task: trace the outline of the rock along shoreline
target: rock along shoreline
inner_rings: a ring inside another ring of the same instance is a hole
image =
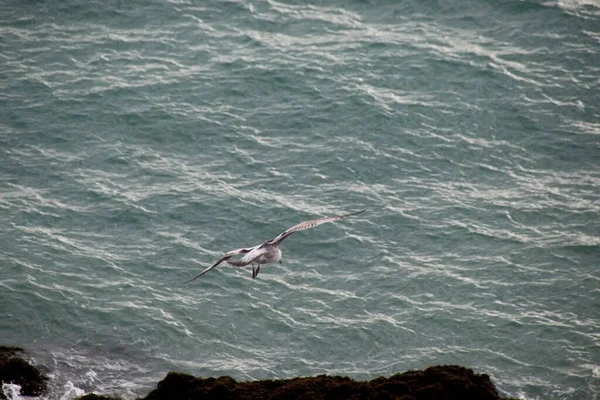
[[[246,382],[238,382],[230,377],[208,378],[195,377],[187,374],[171,372],[146,396],[137,400],[259,400],[283,400],[287,399],[308,400],[320,399],[325,400],[350,399],[359,400],[449,400],[453,399],[474,400],[509,400],[500,396],[488,375],[475,373],[472,369],[454,365],[442,365],[395,374],[389,378],[381,377],[366,381],[357,381],[347,377],[322,375],[317,376],[275,380],[261,380]],[[41,396],[47,393],[48,378],[26,360],[24,350],[17,347],[0,346],[0,382],[5,383],[13,383],[21,386],[21,396]],[[75,400],[119,400],[119,397],[93,394],[87,394]],[[0,399],[6,398],[0,390]]]

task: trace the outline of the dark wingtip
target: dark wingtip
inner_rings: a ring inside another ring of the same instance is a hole
[[[186,284],[195,280],[201,276],[203,274],[200,274],[186,281],[182,282],[182,286],[184,284]]]
[[[357,215],[362,213],[366,211],[366,209],[363,209],[363,210],[349,214],[347,215],[350,216]]]
[[[362,209],[364,210],[359,210],[361,211],[351,213],[338,216],[337,218],[346,218],[348,217],[357,215],[362,213],[366,211],[366,209]]]

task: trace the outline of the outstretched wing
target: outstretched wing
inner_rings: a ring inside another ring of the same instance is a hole
[[[255,246],[250,248],[242,248],[230,251],[225,254],[209,267],[204,270],[193,278],[182,283],[184,284],[190,282],[200,277],[211,270],[215,268],[220,264],[225,261],[229,259],[233,256],[239,254],[243,254],[248,253],[257,248]]]
[[[282,233],[273,239],[269,241],[265,242],[265,244],[275,245],[279,245],[283,240],[293,233],[296,232],[312,228],[325,223],[332,222],[362,213],[367,210],[362,210],[357,212],[332,217],[328,217],[314,220],[305,221],[293,226]]]

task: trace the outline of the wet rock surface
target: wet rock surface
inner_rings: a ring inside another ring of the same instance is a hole
[[[25,354],[23,349],[15,347],[0,346],[0,383],[13,383],[21,386],[20,394],[23,396],[40,396],[47,391],[47,384],[48,378],[41,373],[36,367],[32,365],[23,358]],[[0,390],[0,399],[5,399],[4,394]]]

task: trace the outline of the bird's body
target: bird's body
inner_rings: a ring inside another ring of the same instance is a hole
[[[226,253],[218,260],[209,267],[193,278],[183,283],[187,283],[196,279],[213,269],[223,262],[226,262],[231,265],[239,267],[244,267],[248,265],[252,265],[253,271],[253,278],[256,278],[259,272],[261,264],[276,263],[282,261],[282,253],[279,248],[279,244],[290,235],[295,232],[312,228],[324,223],[331,222],[364,212],[364,210],[358,212],[302,222],[288,229],[273,239],[266,241],[259,245],[248,248],[242,248],[230,251]],[[245,254],[241,259],[229,261],[232,256],[241,254]],[[254,268],[255,262],[259,268]]]
[[[229,265],[240,266],[245,266],[252,263],[266,264],[267,263],[274,263],[278,262],[282,260],[282,253],[277,244],[266,244],[266,245],[254,248],[243,257],[239,260],[235,261],[227,261]]]

